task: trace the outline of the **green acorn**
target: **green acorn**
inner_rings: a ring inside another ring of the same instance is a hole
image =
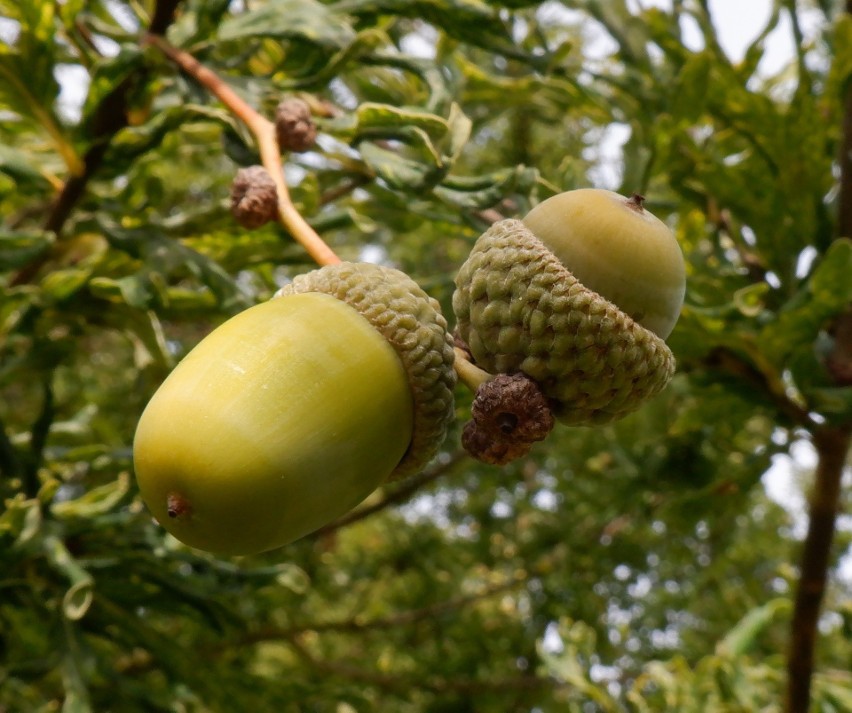
[[[557,195],[536,207],[524,220],[500,220],[479,238],[457,277],[453,304],[459,337],[466,343],[476,364],[493,373],[524,373],[538,384],[561,422],[573,425],[605,424],[632,412],[663,389],[674,374],[675,360],[664,340],[676,322],[685,292],[685,271],[682,254],[670,229],[643,208],[641,197],[625,198],[609,191],[583,189]]]
[[[141,495],[157,520],[176,538],[196,548],[227,554],[248,554],[279,547],[312,532],[349,511],[385,481],[416,472],[437,452],[452,418],[454,377],[452,342],[436,302],[400,271],[374,265],[341,263],[298,277],[269,301],[242,312],[218,327],[189,353],[155,393],[140,420],[134,442],[134,464]]]

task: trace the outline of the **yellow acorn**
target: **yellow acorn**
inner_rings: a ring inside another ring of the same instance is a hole
[[[134,442],[134,464],[141,495],[156,519],[176,538],[193,547],[223,554],[246,554],[264,551],[292,542],[346,513],[384,482],[416,471],[434,455],[443,439],[453,411],[453,350],[439,306],[402,272],[374,265],[342,263],[300,277],[269,301],[238,314],[208,335],[184,358],[151,399],[140,420]]]
[[[539,204],[522,220],[505,220],[494,224],[478,240],[457,277],[453,305],[460,335],[477,363],[489,372],[524,373],[538,384],[560,421],[573,425],[606,423],[628,414],[665,387],[674,372],[675,359],[664,341],[677,320],[685,293],[685,269],[682,254],[672,231],[643,207],[641,196],[627,198],[605,190],[581,189],[557,195]]]

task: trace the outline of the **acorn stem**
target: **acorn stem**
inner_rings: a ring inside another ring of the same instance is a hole
[[[145,37],[145,42],[155,46],[183,70],[211,92],[239,119],[244,123],[254,136],[257,143],[262,163],[276,184],[278,200],[278,219],[282,225],[319,265],[339,264],[340,259],[307,222],[293,204],[284,178],[275,125],[259,113],[239,96],[214,72],[203,65],[190,54],[172,45],[161,36],[151,34]]]
[[[635,192],[626,201],[628,207],[640,213],[644,212],[644,206],[645,196]]]
[[[456,347],[454,349],[455,354],[454,367],[460,381],[466,385],[469,389],[475,393],[479,386],[493,379],[493,375],[470,362],[467,354],[462,348]]]

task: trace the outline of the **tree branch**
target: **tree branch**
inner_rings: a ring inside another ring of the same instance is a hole
[[[369,619],[357,615],[347,619],[335,621],[307,623],[288,627],[267,627],[249,633],[235,641],[229,642],[218,649],[218,651],[270,641],[290,641],[304,633],[336,632],[341,633],[360,633],[371,630],[380,630],[384,631],[434,618],[442,614],[456,610],[518,587],[528,581],[529,574],[525,573],[498,584],[492,585],[475,594],[457,597],[415,609],[398,612],[385,617]]]
[[[852,423],[839,426],[825,426],[813,431],[813,440],[818,456],[813,494],[810,501],[808,530],[801,555],[800,574],[793,612],[787,666],[788,682],[785,713],[807,713],[810,706],[811,686],[814,669],[818,621],[825,593],[830,554],[840,507],[841,481],[852,438]],[[838,237],[852,237],[852,81],[846,81],[840,159],[840,184],[838,214]],[[840,362],[828,365],[837,385],[843,385],[843,374],[852,373],[852,359],[841,343]],[[840,331],[843,335],[850,325],[844,320],[852,320],[852,311],[848,310],[838,317],[838,323],[843,322]],[[845,0],[846,12],[852,16],[852,0]]]
[[[40,485],[38,473],[43,461],[44,450],[52,423],[55,417],[55,405],[53,385],[54,373],[52,369],[46,376],[43,386],[43,397],[42,408],[31,429],[30,446],[30,451],[23,470],[23,489],[28,497],[35,497],[39,491]]]
[[[850,445],[850,429],[846,427],[827,427],[815,433],[813,439],[818,456],[814,487],[809,510],[809,526],[801,557],[800,573],[792,619],[787,670],[788,676],[786,713],[808,713],[810,701],[811,680],[813,674],[818,621],[826,587],[829,558],[839,507],[842,475]]]
[[[845,90],[842,135],[842,141],[839,158],[840,178],[840,188],[838,200],[839,211],[838,220],[838,233],[840,237],[852,238],[852,79],[847,79]],[[846,7],[846,12],[852,15],[852,0],[847,0]]]
[[[243,122],[255,137],[263,165],[276,184],[279,220],[282,225],[319,265],[339,264],[340,259],[307,222],[293,204],[283,173],[280,150],[277,141],[275,125],[259,113],[245,101],[215,73],[186,52],[171,45],[162,37],[151,35],[145,41],[155,46],[182,70],[192,77],[215,96],[239,119]]]
[[[755,348],[746,356],[728,347],[718,347],[710,352],[704,363],[705,367],[717,369],[754,384],[758,389],[766,393],[779,413],[787,417],[792,425],[810,430],[817,425],[806,408],[794,400],[787,394],[781,378]]]

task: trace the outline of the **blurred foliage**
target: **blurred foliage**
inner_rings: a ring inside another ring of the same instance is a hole
[[[299,93],[320,117],[317,150],[288,157],[287,176],[299,209],[344,259],[377,259],[407,270],[450,312],[453,275],[493,213],[516,216],[555,191],[594,184],[647,194],[649,208],[675,228],[689,264],[688,300],[671,341],[681,373],[663,395],[640,412],[606,429],[561,429],[523,461],[500,470],[457,456],[458,429],[417,487],[389,484],[364,503],[364,516],[266,555],[228,560],[193,552],[168,537],[145,512],[132,478],[131,445],[137,416],[171,367],[214,326],[312,265],[277,224],[245,233],[226,211],[230,180],[238,167],[258,162],[252,139],[228,112],[139,38],[157,9],[151,0],[0,0],[0,685],[0,711],[318,711],[779,711],[798,542],[797,520],[766,496],[761,477],[808,436],[808,424],[852,421],[852,387],[834,386],[823,364],[833,318],[852,301],[852,235],[835,241],[842,89],[852,80],[852,20],[830,2],[778,2],[741,60],[726,56],[705,2],[675,2],[671,11],[615,1],[320,0],[181,1],[167,36],[219,73],[252,105],[269,112],[284,93]],[[823,616],[813,711],[852,711],[852,581],[834,577]],[[766,38],[774,31],[792,33],[797,54],[777,72],[764,69]],[[849,529],[840,531],[832,567],[851,544]],[[459,423],[464,421],[471,396],[458,390]],[[69,187],[84,187],[66,210]]]

